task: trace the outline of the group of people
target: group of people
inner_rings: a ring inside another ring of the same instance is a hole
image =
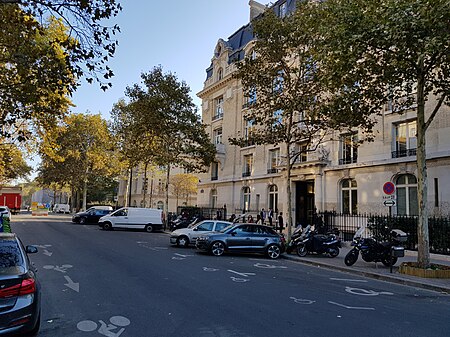
[[[267,217],[269,224],[269,226],[273,227],[274,226],[273,221],[274,213],[272,209],[269,209],[267,213],[263,207],[260,212],[257,214],[256,219],[256,224],[265,224],[266,218]],[[284,221],[282,212],[278,213],[278,218],[276,224],[277,229],[282,233],[282,232],[284,228]],[[252,215],[249,215],[247,219],[247,223],[251,223],[255,222],[255,221]]]

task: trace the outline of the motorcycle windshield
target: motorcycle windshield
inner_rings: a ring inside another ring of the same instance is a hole
[[[358,229],[355,234],[353,239],[360,238],[362,237],[364,232],[365,232],[367,226],[365,224],[363,225],[359,228]]]

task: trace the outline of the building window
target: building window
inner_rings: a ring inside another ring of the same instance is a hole
[[[268,197],[269,204],[268,202],[269,209],[271,209],[275,212],[277,213],[278,211],[278,190],[277,185],[270,185],[269,188],[269,199]]]
[[[350,135],[345,135],[341,136],[340,147],[340,156],[339,163],[340,165],[347,164],[355,163],[357,162],[358,152],[358,138],[356,134],[352,134]]]
[[[210,198],[210,202],[211,208],[217,208],[217,198],[218,198],[217,194],[217,190],[216,189],[212,189],[214,190],[211,190]]]
[[[243,172],[242,176],[245,177],[251,176],[253,168],[253,155],[245,155],[244,158]]]
[[[269,158],[267,174],[273,173],[277,173],[278,171],[277,167],[279,166],[280,162],[280,149],[274,149],[269,151]]]
[[[396,181],[397,207],[397,215],[418,215],[418,210],[417,187],[417,180],[415,176],[411,174],[403,174],[398,177]]]
[[[157,204],[157,209],[164,210],[164,205],[163,201],[158,201]]]
[[[211,171],[211,180],[218,180],[218,178],[219,164],[217,162],[213,162],[212,164]]]
[[[220,97],[215,100],[215,107],[213,119],[214,120],[218,119],[223,117],[223,103],[224,105],[223,97]]]
[[[287,2],[283,2],[283,3],[279,5],[279,16],[280,18],[284,18],[287,14]]]
[[[252,87],[254,88],[250,88],[248,94],[247,92],[246,98],[245,96],[246,101],[243,106],[243,108],[247,108],[256,103],[257,97],[257,93],[256,88]]]
[[[342,195],[342,213],[347,214],[357,214],[357,185],[356,180],[352,179],[346,179],[342,181],[341,189]]]
[[[395,151],[393,151],[392,156],[394,158],[412,156],[416,155],[417,142],[416,133],[416,121],[404,122],[406,123],[397,124],[395,127]]]
[[[250,187],[247,186],[242,189],[242,209],[246,212],[250,210],[250,195],[251,197]]]
[[[276,93],[281,93],[283,90],[284,79],[283,75],[283,71],[280,70],[274,80],[273,87],[273,92]]]
[[[218,128],[220,129],[215,129],[213,132],[213,141],[215,145],[218,144],[222,144],[222,128]]]
[[[252,135],[254,128],[254,121],[252,120],[244,120],[245,125],[244,132],[245,139],[246,143],[245,144],[246,146],[250,146],[255,145]]]
[[[298,155],[295,159],[294,163],[302,163],[307,161],[307,157],[308,147],[306,143],[297,143],[295,147],[296,154]]]
[[[217,72],[217,80],[220,81],[223,77],[223,69],[221,68],[219,68]]]

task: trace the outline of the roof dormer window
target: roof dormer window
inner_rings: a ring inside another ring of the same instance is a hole
[[[217,81],[220,81],[223,77],[223,69],[221,68],[220,67],[217,71]]]
[[[283,3],[279,5],[279,16],[280,18],[284,18],[287,14],[287,2],[283,2]]]

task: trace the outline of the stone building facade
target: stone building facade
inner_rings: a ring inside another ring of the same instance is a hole
[[[292,185],[293,219],[296,224],[310,222],[314,210],[354,214],[367,212],[381,214],[416,215],[418,208],[417,201],[416,124],[414,107],[404,107],[400,110],[388,103],[374,130],[374,141],[358,145],[358,130],[350,134],[335,134],[332,141],[326,142],[315,151],[302,155],[295,164],[292,174]],[[247,24],[236,31],[226,40],[218,39],[210,65],[206,70],[207,75],[203,90],[197,94],[202,100],[202,118],[217,150],[216,162],[211,167],[209,172],[201,175],[197,200],[198,206],[221,207],[225,204],[230,213],[240,213],[244,210],[255,213],[259,210],[271,208],[286,215],[287,207],[286,179],[283,161],[285,150],[279,146],[256,146],[249,143],[247,147],[238,147],[230,144],[228,138],[248,135],[252,126],[246,122],[243,116],[251,104],[252,97],[244,97],[241,83],[232,75],[236,70],[235,62],[252,53],[253,37],[251,25]],[[432,215],[449,215],[450,208],[450,108],[443,107],[427,132],[428,206]],[[273,8],[281,17],[295,8],[295,1],[282,0],[273,3]],[[261,12],[264,7],[250,0],[250,20]],[[387,181],[396,188],[391,195],[385,193],[383,187]],[[434,107],[434,102],[429,102],[428,111]]]

